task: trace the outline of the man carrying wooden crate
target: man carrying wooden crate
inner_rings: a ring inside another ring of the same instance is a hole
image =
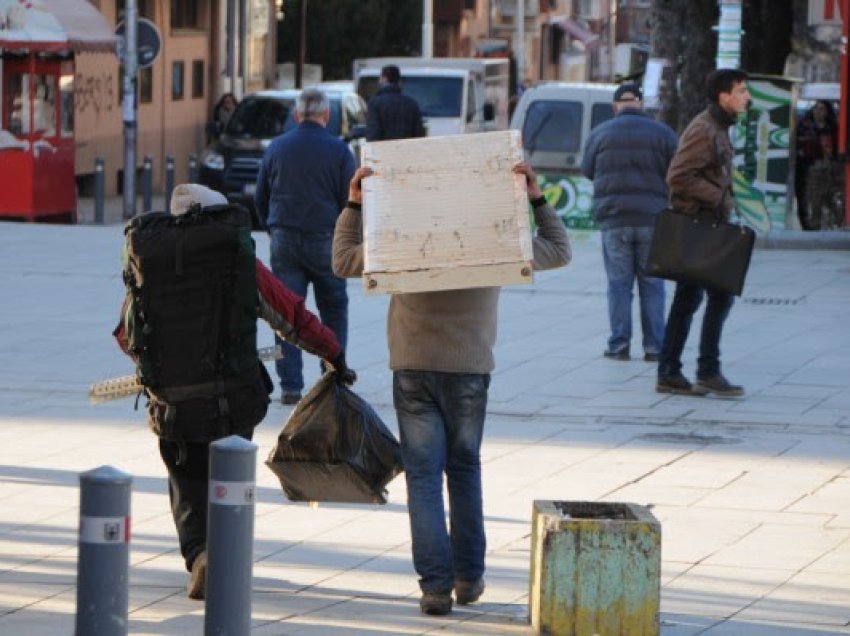
[[[477,601],[483,592],[486,543],[483,518],[480,453],[491,371],[494,367],[493,347],[496,339],[499,286],[394,294],[389,305],[387,332],[393,381],[394,404],[397,415],[407,486],[414,566],[420,578],[422,613],[441,616],[450,612],[453,605],[452,591],[458,604],[465,605]],[[572,257],[566,228],[543,196],[531,167],[522,163],[513,168],[513,173],[523,175],[538,231],[533,238],[533,269],[549,269],[566,265]],[[363,230],[361,212],[363,197],[362,180],[374,174],[370,168],[359,168],[350,183],[348,204],[337,221],[333,245],[333,270],[339,277],[360,277],[364,270]],[[444,472],[449,495],[450,530],[446,528],[442,486]]]

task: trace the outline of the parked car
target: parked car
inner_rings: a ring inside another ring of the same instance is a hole
[[[240,103],[223,131],[211,130],[217,137],[204,152],[200,160],[199,182],[224,194],[229,201],[242,204],[252,212],[257,227],[258,221],[254,212],[254,194],[262,156],[272,140],[295,126],[294,109],[299,89],[261,91],[245,97]],[[330,102],[331,114],[327,129],[348,144],[357,159],[359,155],[359,146],[366,133],[366,102],[344,83],[329,83],[315,86],[326,92]]]

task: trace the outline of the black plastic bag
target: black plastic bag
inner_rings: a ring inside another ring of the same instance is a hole
[[[288,499],[295,501],[362,503],[386,503],[386,486],[402,469],[399,443],[370,405],[348,388],[336,382],[333,372],[325,374],[295,407],[266,463],[277,476]]]

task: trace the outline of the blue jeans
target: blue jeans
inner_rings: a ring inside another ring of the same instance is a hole
[[[403,462],[406,476],[414,568],[420,577],[419,585],[423,592],[449,592],[457,580],[472,582],[483,576],[486,545],[483,518],[480,454],[490,374],[468,374],[425,371],[395,371],[393,379],[393,397],[398,421]],[[443,495],[443,473],[445,473],[449,500],[450,529],[446,525]]]
[[[332,269],[332,232],[304,232],[288,228],[272,227],[271,232],[271,262],[272,270],[279,280],[294,293],[306,298],[308,287],[312,282],[316,305],[321,321],[335,333],[344,352],[346,347],[348,327],[348,298],[345,280],[334,275]],[[282,343],[284,356],[275,363],[283,392],[299,393],[304,387],[301,350],[287,343]],[[281,343],[276,336],[276,343]]]
[[[644,273],[654,229],[650,227],[618,227],[601,231],[604,263],[608,281],[607,293],[611,334],[608,341],[608,351],[617,352],[629,349],[632,333],[632,309],[633,289],[636,277],[638,285],[644,353],[659,354],[664,337],[664,307],[665,301],[664,280],[647,276]]]
[[[697,378],[701,380],[721,373],[719,344],[724,323],[734,302],[734,297],[729,294],[707,290],[697,285],[678,283],[668,318],[664,343],[659,361],[658,373],[659,377],[668,377],[681,373],[682,366],[681,358],[688,336],[693,316],[701,304],[703,295],[707,295],[708,299],[703,319],[697,364]]]

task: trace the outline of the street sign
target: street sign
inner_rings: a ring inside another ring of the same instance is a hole
[[[153,22],[145,18],[138,18],[137,42],[138,60],[138,64],[139,68],[151,67],[161,50],[162,40],[159,30]],[[125,23],[122,21],[116,26],[115,33],[118,37],[118,48],[117,53],[119,60],[124,61],[125,55],[124,49],[125,43]]]

